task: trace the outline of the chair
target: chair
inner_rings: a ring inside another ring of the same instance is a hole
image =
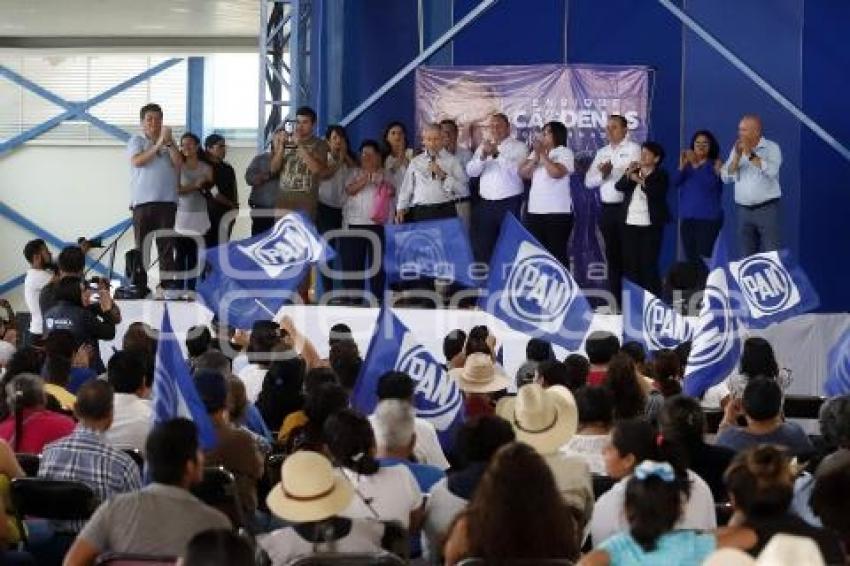
[[[786,395],[784,400],[783,409],[784,416],[787,418],[806,419],[818,419],[821,407],[826,399],[826,397],[802,395]]]
[[[221,466],[205,467],[202,482],[192,487],[191,492],[206,504],[217,509],[229,517],[235,529],[246,525],[233,474]]]
[[[128,455],[137,465],[141,474],[143,474],[145,461],[143,456],[140,450],[133,448],[125,448],[121,450]]]
[[[89,519],[96,508],[98,503],[96,495],[91,488],[81,482],[66,480],[58,480],[30,477],[13,479],[11,483],[11,498],[19,524],[22,528],[25,517],[32,517],[63,521],[85,520]]]
[[[16,453],[16,458],[21,467],[28,477],[36,477],[38,474],[38,470],[40,466],[41,457],[39,454],[23,453]]]
[[[95,566],[173,566],[176,562],[177,558],[160,556],[123,553],[108,553],[98,556],[95,562]]]
[[[350,553],[328,554],[321,553],[295,559],[289,562],[287,566],[335,566],[339,565],[354,566],[398,566],[406,564],[404,560],[388,552],[380,553]]]
[[[613,487],[617,480],[609,476],[597,474],[591,474],[592,478],[592,488],[593,486],[594,499],[598,500],[600,496]]]

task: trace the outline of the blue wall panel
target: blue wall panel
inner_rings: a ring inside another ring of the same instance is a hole
[[[802,181],[800,217],[800,260],[821,295],[821,310],[832,312],[850,311],[850,294],[848,284],[850,280],[850,179],[850,164],[805,127],[802,132],[801,165]],[[847,110],[847,94],[850,90],[850,61],[847,54],[847,30],[850,23],[850,2],[806,1],[803,43],[803,106],[805,112],[846,146],[850,145],[850,114]]]

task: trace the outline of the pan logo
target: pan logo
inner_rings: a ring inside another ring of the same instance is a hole
[[[444,278],[453,278],[452,265],[447,261],[440,231],[433,229],[418,229],[406,232],[400,232],[396,234],[397,242],[397,260],[400,272],[408,277],[417,277],[423,275]]]
[[[544,250],[524,240],[520,245],[516,256],[507,278],[506,286],[500,299],[500,306],[507,315],[519,321],[550,333],[558,331],[563,325],[564,320],[578,290],[564,268]]]
[[[800,300],[799,293],[788,272],[775,256],[775,251],[767,254],[761,254],[745,259],[737,264],[734,269],[745,297],[754,315],[763,316],[774,314],[796,305]]]
[[[268,234],[258,241],[248,246],[237,246],[240,251],[257,263],[270,278],[278,277],[286,268],[316,260],[320,254],[321,246],[296,215],[288,215],[279,220]]]
[[[659,299],[654,297],[645,303],[643,315],[643,330],[645,339],[651,350],[657,350],[675,347],[685,341],[691,340],[693,332],[683,317],[679,316]]]
[[[726,290],[721,289],[715,285],[707,285],[703,297],[704,304],[698,324],[700,329],[693,341],[693,346],[688,359],[688,374],[721,362],[728,355],[735,345],[737,327],[734,317],[730,299]]]
[[[456,383],[424,346],[414,343],[409,332],[404,337],[401,351],[396,364],[396,370],[407,373],[417,383],[414,395],[414,404],[417,409],[417,415],[431,422],[438,431],[445,431],[452,425],[463,406],[463,398]]]

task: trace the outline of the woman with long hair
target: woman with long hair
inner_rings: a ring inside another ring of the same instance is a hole
[[[213,169],[200,159],[201,147],[199,137],[187,131],[180,139],[180,148],[183,155],[183,162],[180,168],[180,175],[178,193],[179,198],[175,222],[175,231],[188,237],[175,239],[178,269],[186,272],[186,284],[188,289],[194,290],[197,278],[199,246],[193,237],[205,237],[211,227],[207,203],[207,194],[213,182]]]
[[[611,394],[614,404],[614,420],[637,418],[648,413],[648,397],[640,383],[635,364],[631,358],[625,353],[620,352],[612,357],[608,367],[607,375],[604,386]]]
[[[467,509],[459,515],[452,528],[444,549],[446,564],[454,564],[466,558],[477,558],[488,564],[499,564],[517,560],[550,559],[563,559],[574,560],[579,557],[581,532],[577,524],[573,510],[561,500],[554,478],[547,464],[534,448],[523,443],[515,442],[502,447],[494,456],[479,484]]]
[[[384,129],[381,140],[382,146],[382,150],[383,166],[392,178],[394,187],[401,187],[404,176],[410,161],[413,157],[413,150],[410,146],[408,133],[403,123],[399,121],[391,121]]]

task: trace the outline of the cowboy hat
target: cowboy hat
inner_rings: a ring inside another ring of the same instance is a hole
[[[328,459],[318,453],[310,451],[299,451],[286,458],[281,469],[281,482],[274,486],[266,500],[269,510],[282,519],[294,522],[306,522],[323,520],[338,514],[350,504],[354,494],[352,484],[332,467]]]
[[[577,410],[575,401],[570,391],[563,387],[556,386],[546,389],[536,383],[521,386],[515,397],[504,397],[498,403],[495,410],[496,414],[512,424],[518,441],[529,444],[542,454],[554,453],[574,435],[577,429]]]
[[[454,378],[462,391],[469,393],[489,393],[509,388],[509,381],[502,368],[494,363],[489,355],[482,353],[472,353],[467,358],[463,368],[457,368],[449,371],[450,376]]]

